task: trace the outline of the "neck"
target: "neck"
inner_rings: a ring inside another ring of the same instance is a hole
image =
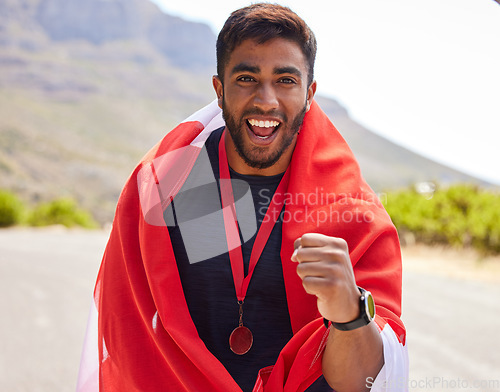
[[[224,133],[225,135],[225,144],[228,163],[232,170],[240,174],[244,175],[267,176],[277,175],[285,172],[291,160],[296,142],[298,136],[296,136],[291,144],[280,157],[276,163],[269,167],[261,169],[250,166],[246,162],[239,154],[227,129]]]

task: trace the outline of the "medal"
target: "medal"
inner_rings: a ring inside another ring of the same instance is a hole
[[[240,315],[239,326],[234,329],[231,334],[229,338],[229,342],[230,348],[235,354],[242,355],[247,353],[250,349],[253,343],[253,334],[248,328],[244,326],[242,321],[243,309],[243,301],[238,301],[240,308]]]
[[[239,326],[233,330],[230,336],[229,341],[230,348],[235,354],[240,355],[246,354],[250,349],[253,343],[253,336],[251,331],[247,327],[243,326]]]
[[[253,343],[253,335],[249,328],[243,325],[243,305],[247,290],[255,267],[283,207],[285,202],[285,191],[287,187],[289,178],[289,170],[287,169],[275,192],[266,212],[265,217],[259,228],[251,253],[247,277],[244,276],[244,265],[235,206],[225,145],[225,130],[219,143],[219,166],[221,199],[223,212],[223,216],[229,255],[239,310],[239,325],[232,332],[229,338],[229,347],[235,354],[242,355],[249,351]]]

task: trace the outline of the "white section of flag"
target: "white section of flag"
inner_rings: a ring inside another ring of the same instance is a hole
[[[99,392],[99,365],[98,342],[98,313],[95,304],[93,297],[90,309],[87,326],[83,347],[77,384],[76,392]]]
[[[384,365],[375,379],[367,379],[367,386],[371,388],[371,392],[408,392],[409,366],[409,360],[407,346],[402,344],[398,339],[396,334],[389,324],[386,324],[380,333],[383,341],[384,361]]]

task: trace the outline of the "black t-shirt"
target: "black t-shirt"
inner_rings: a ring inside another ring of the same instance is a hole
[[[291,327],[280,256],[282,227],[280,220],[275,224],[252,276],[243,307],[243,324],[252,331],[254,340],[251,350],[243,355],[234,354],[229,348],[229,335],[238,326],[239,312],[227,246],[220,230],[224,231],[221,209],[219,186],[218,147],[223,128],[210,134],[205,146],[209,161],[205,166],[211,166],[214,182],[202,184],[181,193],[166,210],[165,214],[183,288],[189,311],[200,337],[210,351],[224,366],[244,391],[252,391],[258,372],[261,368],[274,364],[281,350],[293,335]],[[256,232],[265,215],[266,210],[282,176],[252,176],[240,175],[230,169],[242,243],[242,251],[246,274]],[[308,391],[331,391],[322,376]],[[249,199],[252,210],[247,209]],[[204,260],[204,252],[210,256]]]

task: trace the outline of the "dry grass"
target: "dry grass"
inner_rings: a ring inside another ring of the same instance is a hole
[[[471,249],[460,250],[444,246],[430,246],[416,244],[402,247],[403,261],[403,268],[413,272],[438,275],[450,277],[458,279],[473,280],[491,283],[500,283],[500,256],[484,256]]]

